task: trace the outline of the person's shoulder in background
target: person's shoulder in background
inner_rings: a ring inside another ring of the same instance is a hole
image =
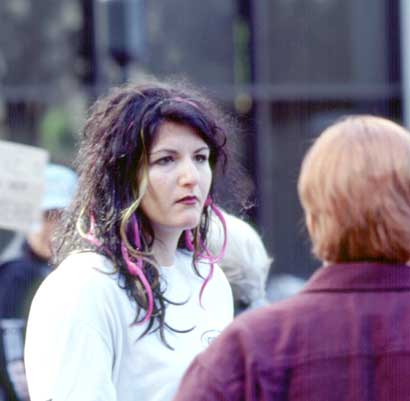
[[[28,310],[32,297],[45,276],[49,268],[46,262],[42,261],[31,260],[23,255],[19,257],[5,261],[0,264],[0,318],[26,318],[28,314]]]
[[[193,399],[198,401],[235,400],[242,400],[247,393],[247,400],[256,400],[261,399],[250,395],[249,391],[253,392],[256,387],[255,383],[264,379],[260,376],[259,355],[272,355],[270,348],[272,341],[278,334],[275,330],[276,325],[274,317],[278,309],[283,308],[282,303],[287,301],[269,305],[242,313],[211,343],[207,350],[196,357],[184,376],[174,401],[187,401]],[[268,338],[260,334],[268,331]]]

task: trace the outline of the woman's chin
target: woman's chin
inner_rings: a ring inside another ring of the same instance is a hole
[[[182,226],[184,227],[184,230],[188,230],[196,228],[200,223],[200,218],[198,217],[187,219],[186,220]]]

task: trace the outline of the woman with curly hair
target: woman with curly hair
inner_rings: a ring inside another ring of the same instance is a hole
[[[226,143],[227,124],[214,106],[200,94],[179,84],[152,83],[118,88],[96,102],[86,123],[76,165],[79,173],[79,188],[55,243],[57,269],[46,278],[36,295],[31,308],[27,330],[25,358],[31,401],[59,400],[104,401],[152,400],[159,401],[171,399],[188,364],[233,318],[232,294],[228,282],[216,263],[221,259],[226,243],[226,237],[218,255],[211,254],[207,246],[208,225],[212,214],[224,219],[214,204],[214,184],[218,174],[225,171],[228,153]]]

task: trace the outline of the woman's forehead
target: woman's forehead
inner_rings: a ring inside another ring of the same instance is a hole
[[[173,148],[182,146],[187,145],[201,147],[205,146],[208,147],[207,143],[204,140],[197,132],[194,128],[188,125],[174,122],[164,122],[159,128],[156,133],[151,147],[151,153],[168,147]]]

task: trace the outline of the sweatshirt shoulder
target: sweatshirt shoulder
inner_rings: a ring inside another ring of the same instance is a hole
[[[109,259],[102,255],[94,252],[83,252],[69,255],[50,275],[50,279],[56,279],[69,280],[71,278],[86,282],[95,280],[104,282],[105,281],[109,282],[118,277],[118,274],[113,264]]]
[[[53,271],[48,275],[41,285],[35,296],[37,302],[41,299],[62,299],[79,300],[92,294],[97,300],[101,297],[106,297],[108,293],[113,294],[120,291],[119,280],[119,276],[111,262],[102,255],[92,252],[85,252],[70,255]]]

